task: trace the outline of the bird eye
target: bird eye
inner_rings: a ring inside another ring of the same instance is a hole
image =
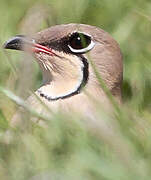
[[[68,45],[68,46],[72,52],[77,53],[82,53],[86,52],[90,50],[94,47],[94,43],[91,39],[91,37],[85,34],[76,32],[77,33],[72,34],[69,40]]]

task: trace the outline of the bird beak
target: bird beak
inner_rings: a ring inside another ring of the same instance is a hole
[[[10,39],[5,43],[3,47],[6,49],[11,49],[16,50],[27,51],[33,53],[40,53],[40,52],[53,56],[51,55],[55,55],[55,53],[51,51],[53,50],[45,46],[35,43],[35,42],[32,38],[32,40],[22,35],[17,35],[19,36],[16,36]]]

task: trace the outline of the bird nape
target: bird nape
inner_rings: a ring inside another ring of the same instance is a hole
[[[68,24],[64,25],[59,25],[51,27],[29,37],[21,35],[12,38],[5,43],[4,48],[26,51],[31,53],[35,58],[39,65],[43,75],[43,85],[35,92],[46,105],[56,112],[61,110],[63,111],[81,113],[85,116],[95,118],[96,116],[94,104],[92,98],[96,100],[106,108],[111,109],[109,100],[99,83],[91,63],[89,62],[92,61],[100,75],[106,86],[119,103],[121,100],[121,90],[123,71],[122,55],[118,44],[108,33],[99,28],[93,26],[81,24]],[[28,97],[28,103],[39,112],[45,114],[45,111],[35,97],[35,96]],[[12,121],[16,123],[16,114]]]

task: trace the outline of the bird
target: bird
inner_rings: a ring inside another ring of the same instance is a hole
[[[7,49],[19,50],[31,53],[35,58],[42,72],[43,82],[40,88],[35,93],[43,103],[47,105],[52,111],[57,112],[59,111],[80,113],[87,117],[96,118],[95,111],[94,100],[97,100],[108,112],[111,107],[109,100],[106,94],[98,81],[91,62],[92,61],[109,91],[119,104],[122,100],[123,65],[122,54],[118,43],[109,33],[98,27],[85,24],[64,24],[52,26],[37,33],[30,35],[27,37],[23,35],[18,35],[10,39],[4,44],[4,48]],[[46,112],[37,98],[33,94],[26,100],[30,105],[40,113],[45,114]],[[18,115],[15,115],[12,121],[12,125],[18,123],[17,119]]]

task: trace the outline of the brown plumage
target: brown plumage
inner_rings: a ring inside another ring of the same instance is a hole
[[[47,104],[52,110],[57,111],[59,110],[79,112],[87,116],[95,117],[95,108],[91,98],[86,94],[88,94],[108,108],[110,108],[110,104],[105,94],[100,86],[89,61],[89,57],[93,62],[109,90],[119,103],[121,100],[121,90],[123,70],[122,57],[120,49],[116,41],[106,32],[99,28],[93,26],[81,24],[68,24],[66,25],[57,25],[42,31],[28,38],[28,39],[23,36],[17,36],[5,43],[5,48],[23,50],[32,52],[42,71],[43,75],[43,84],[36,92],[43,102]],[[30,96],[28,102],[39,112],[46,113],[35,96]],[[16,123],[17,116],[16,114],[12,121]]]

